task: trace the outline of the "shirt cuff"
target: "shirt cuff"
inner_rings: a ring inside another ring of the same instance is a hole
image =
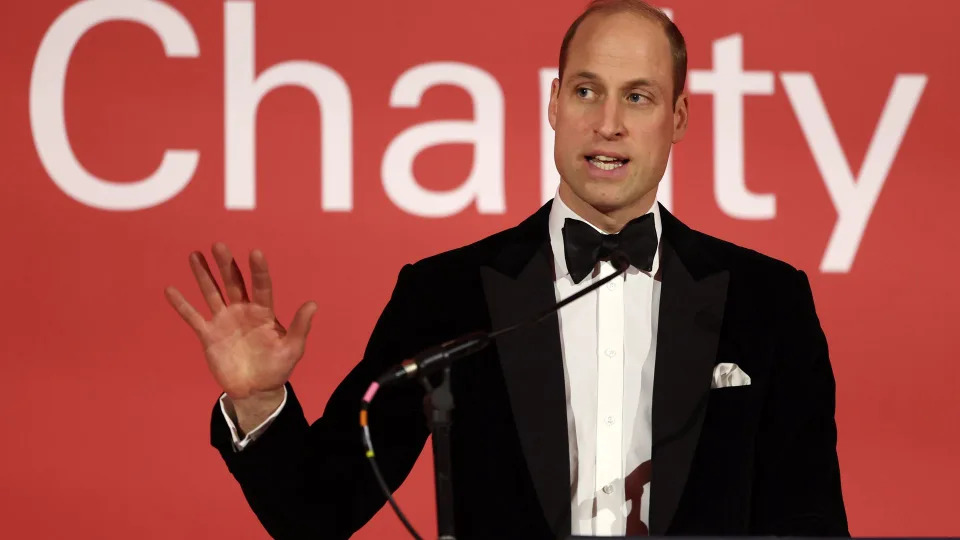
[[[221,411],[228,426],[231,434],[234,450],[238,452],[243,450],[248,445],[259,437],[269,426],[279,414],[285,405],[287,400],[287,390],[284,385],[284,395],[280,404],[274,412],[258,426],[252,430],[240,441],[236,424],[236,415],[232,401],[227,397],[226,393],[221,394],[219,399]]]

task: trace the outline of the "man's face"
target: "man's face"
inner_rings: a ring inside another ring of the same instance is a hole
[[[687,123],[687,96],[681,95],[675,107],[673,101],[673,64],[669,41],[660,24],[629,12],[608,14],[593,14],[582,22],[569,46],[563,81],[554,80],[549,108],[549,120],[555,131],[555,161],[562,180],[561,196],[577,210],[589,210],[584,204],[603,214],[612,215],[644,211],[654,203],[658,183],[663,174],[672,144],[682,138]]]

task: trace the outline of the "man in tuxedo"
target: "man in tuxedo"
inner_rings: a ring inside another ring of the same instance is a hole
[[[555,198],[519,225],[472,244],[404,266],[360,361],[336,389],[319,420],[307,422],[288,377],[303,353],[316,303],[303,303],[287,330],[275,319],[269,271],[261,251],[250,252],[251,294],[228,248],[219,242],[212,248],[226,291],[221,293],[202,255],[191,254],[190,265],[214,317],[207,321],[172,287],[166,297],[202,340],[210,369],[224,391],[212,410],[211,438],[267,532],[278,538],[346,538],[365,524],[385,503],[361,443],[358,415],[363,392],[388,369],[430,346],[473,331],[499,329],[527,319],[615,272],[614,263],[624,257],[630,262],[624,274],[534,326],[499,337],[492,346],[452,366],[451,383],[456,402],[452,438],[455,520],[458,538],[565,538],[571,535],[848,535],[836,449],[835,386],[827,348],[805,274],[779,261],[688,228],[654,200],[671,149],[687,128],[686,57],[683,37],[667,16],[638,0],[595,1],[571,27],[561,46],[559,78],[553,83],[548,117],[556,133],[555,159],[562,180]],[[373,442],[387,485],[396,490],[412,468],[429,434],[423,411],[424,389],[412,383],[381,388],[369,411]]]

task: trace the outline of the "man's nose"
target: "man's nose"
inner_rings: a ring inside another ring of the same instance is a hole
[[[602,107],[598,112],[598,116],[594,129],[597,134],[606,139],[615,139],[622,136],[624,130],[622,112],[619,102],[614,99],[609,99],[604,102]]]

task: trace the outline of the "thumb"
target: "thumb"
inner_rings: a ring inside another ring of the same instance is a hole
[[[315,302],[311,301],[302,305],[295,314],[289,329],[288,336],[298,340],[305,340],[310,330],[313,316],[319,308]]]

